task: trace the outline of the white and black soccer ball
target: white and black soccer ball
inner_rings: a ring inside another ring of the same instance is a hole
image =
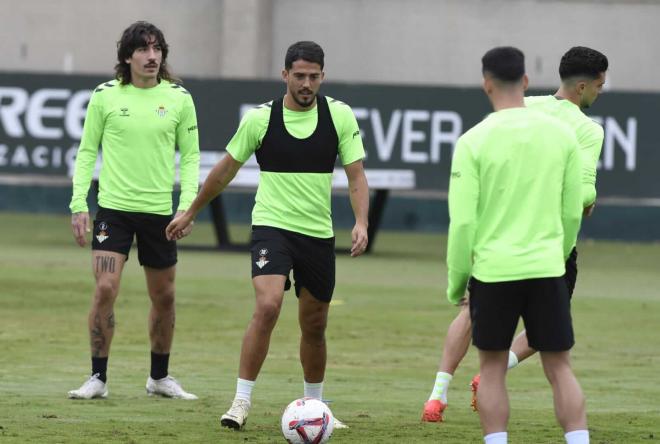
[[[326,404],[317,399],[311,398],[303,398],[295,400],[288,405],[284,411],[281,422],[282,431],[285,438],[290,444],[322,444],[328,442],[332,434],[334,426],[334,419],[332,413]]]

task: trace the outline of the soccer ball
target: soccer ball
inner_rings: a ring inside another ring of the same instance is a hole
[[[282,416],[281,425],[283,434],[286,440],[291,444],[322,444],[328,442],[333,431],[334,425],[334,421],[332,413],[326,404],[317,399],[311,398],[303,398],[292,401],[286,408]]]

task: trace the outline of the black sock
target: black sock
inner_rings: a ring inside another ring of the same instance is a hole
[[[107,380],[106,371],[107,373],[107,367],[108,357],[92,357],[92,375],[99,374],[98,380],[99,378],[104,384]]]
[[[168,375],[169,353],[164,354],[160,354],[151,352],[151,368],[150,375],[152,379],[156,380],[164,378]]]

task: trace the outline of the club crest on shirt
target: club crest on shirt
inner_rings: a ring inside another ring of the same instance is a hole
[[[163,118],[166,116],[167,112],[166,108],[162,105],[160,105],[157,110],[157,113],[159,117]]]
[[[108,233],[108,226],[106,222],[100,222],[98,226],[99,232],[96,236],[97,239],[100,244],[104,241],[108,238],[109,238]]]
[[[254,263],[261,269],[267,264],[270,262],[267,259],[268,250],[264,248],[259,251],[259,260]]]

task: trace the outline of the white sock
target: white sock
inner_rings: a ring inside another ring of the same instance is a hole
[[[588,430],[575,430],[565,434],[566,444],[589,444],[589,434]]]
[[[497,433],[492,433],[484,436],[484,443],[487,444],[507,444],[508,435],[507,432],[495,432]]]
[[[245,380],[246,379],[237,378],[237,385],[235,397],[234,399],[240,399],[244,400],[251,401],[251,395],[253,388],[255,384],[255,381]]]
[[[510,369],[517,366],[519,362],[517,357],[515,353],[510,350],[509,351],[509,356],[507,369]]]
[[[443,403],[447,404],[447,392],[449,384],[453,377],[452,375],[444,372],[437,372],[435,384],[432,392],[428,400],[436,399],[440,399]]]
[[[309,383],[304,380],[304,397],[307,397],[322,400],[323,385],[323,381],[318,383]]]

